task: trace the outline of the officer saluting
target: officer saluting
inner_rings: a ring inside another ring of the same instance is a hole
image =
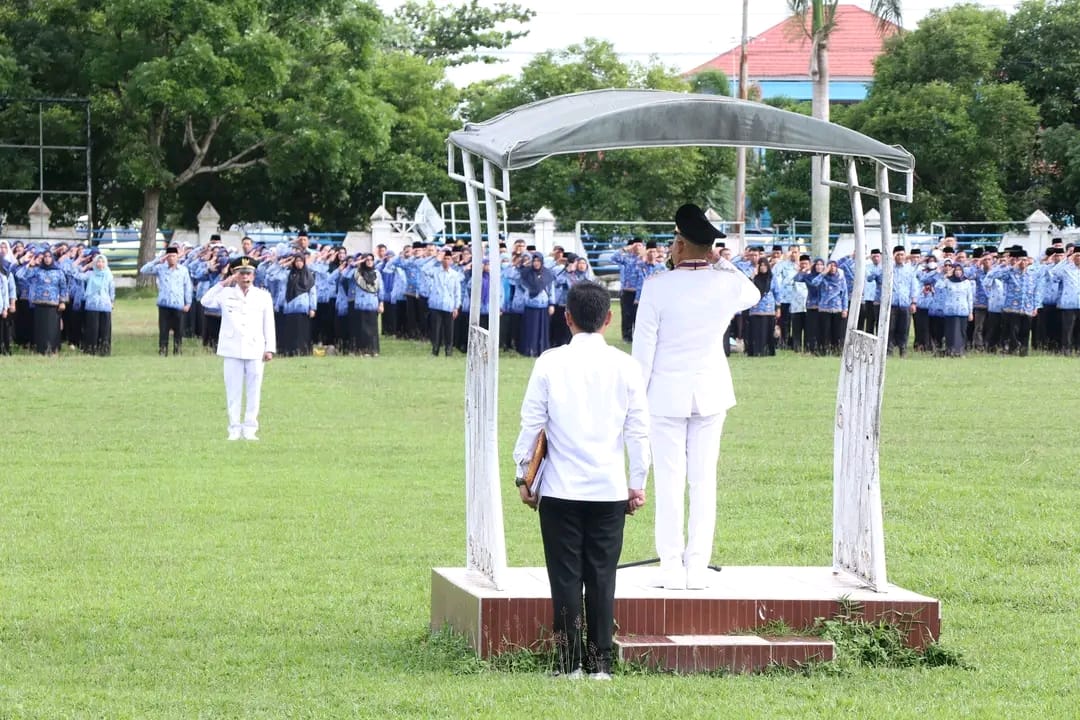
[[[276,349],[276,340],[272,299],[268,291],[253,286],[256,261],[247,255],[230,260],[228,276],[207,291],[202,300],[204,308],[220,310],[222,319],[217,349],[217,355],[224,357],[224,374],[229,422],[229,440],[257,440],[258,418],[264,364],[272,359]],[[241,394],[246,387],[247,406],[241,423]]]
[[[724,347],[725,331],[736,314],[757,304],[761,295],[751,280],[725,259],[713,264],[712,246],[715,239],[726,237],[709,222],[700,207],[688,203],[677,210],[675,236],[671,247],[672,271],[653,275],[644,283],[637,311],[632,354],[642,368],[647,388],[652,428],[651,436],[656,496],[655,536],[664,587],[698,589],[708,586],[707,569],[712,551],[716,509],[716,471],[723,423],[728,409],[736,403]],[[684,498],[688,484],[690,504],[686,539],[684,543]]]

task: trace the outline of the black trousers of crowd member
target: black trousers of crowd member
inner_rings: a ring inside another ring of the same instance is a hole
[[[1006,351],[1011,354],[1028,355],[1032,317],[1023,313],[1006,313],[1002,314],[1006,332]]]
[[[19,298],[16,302],[16,311],[13,326],[13,335],[14,343],[20,347],[28,347],[32,340],[32,329],[33,325],[32,310],[27,300]]]
[[[9,312],[6,317],[0,317],[0,355],[11,355],[14,342],[14,317],[13,313]]]
[[[453,349],[453,316],[450,311],[436,310],[429,310],[430,320],[429,329],[433,355],[438,356],[441,347],[444,351],[444,355],[448,357],[452,355]]]
[[[405,338],[414,339],[421,337],[420,332],[421,324],[420,303],[419,305],[420,298],[416,295],[407,295],[405,299],[406,307],[403,332]]]
[[[182,335],[183,311],[179,309],[158,306],[159,354],[165,357],[168,353],[168,343],[170,331],[173,336],[173,351],[175,355],[181,354],[182,346]]]
[[[564,305],[556,305],[554,313],[551,318],[550,323],[550,347],[556,347],[570,343],[571,334],[567,324],[565,314],[566,309]]]
[[[336,345],[336,340],[335,326],[336,308],[334,302],[318,302],[316,308],[314,336],[317,343],[326,346]]]
[[[1080,316],[1080,310],[1075,310],[1063,309],[1059,310],[1060,316],[1060,348],[1063,353],[1067,355],[1072,355],[1080,351],[1080,322],[1077,321]]]
[[[974,308],[973,313],[973,320],[970,327],[969,346],[976,350],[982,350],[986,349],[986,339],[985,335],[988,312],[986,308]]]
[[[805,343],[806,351],[812,354],[819,354],[821,351],[820,342],[820,329],[821,319],[819,310],[816,308],[808,308],[806,312],[805,325]]]
[[[397,334],[397,303],[387,300],[383,302],[384,307],[384,311],[382,315],[381,334],[385,336],[392,336]]]
[[[335,314],[335,325],[336,347],[340,353],[345,354],[352,352],[355,346],[355,339],[352,333],[349,319],[352,313],[352,303],[350,302],[345,314]]]
[[[32,328],[32,342],[35,352],[39,354],[54,354],[60,349],[61,341],[61,315],[56,305],[35,305],[33,309]]]
[[[731,355],[731,343],[734,336],[735,323],[734,318],[725,330],[722,338],[723,348],[726,357]],[[745,352],[745,345],[744,350]]]
[[[191,305],[188,312],[184,315],[182,332],[185,337],[192,338],[205,338],[205,311],[200,301],[194,300]]]
[[[930,349],[936,352],[944,349],[945,331],[945,327],[944,316],[934,315],[929,316],[930,340]]]
[[[207,312],[203,314],[203,326],[201,336],[201,341],[203,346],[216,351],[219,337],[222,319],[220,314],[214,314]]]
[[[500,346],[505,350],[518,350],[521,346],[521,336],[523,315],[519,313],[507,312],[501,315],[500,332]]]
[[[791,349],[791,320],[790,303],[780,303],[780,317],[779,321],[780,333],[780,341],[781,347]]]
[[[929,315],[929,311],[925,309],[917,309],[915,313],[914,322],[915,329],[914,348],[918,351],[929,351],[931,348]]]
[[[430,327],[431,319],[428,298],[424,296],[418,296],[418,338],[430,337]]]
[[[947,316],[943,318],[944,334],[944,345],[943,347],[945,354],[951,357],[959,357],[964,354],[966,347],[967,316]]]
[[[1059,347],[1060,329],[1060,313],[1056,304],[1044,304],[1039,310],[1034,323],[1034,343],[1036,348],[1046,350],[1055,350]]]
[[[1004,314],[999,312],[989,312],[988,310],[984,326],[984,331],[985,349],[989,352],[996,352],[1002,349],[1005,337]]]
[[[775,347],[773,343],[774,328],[776,324],[776,318],[774,314],[751,314],[749,320],[749,330],[745,341],[746,355],[759,357],[775,355]]]
[[[795,352],[803,352],[805,348],[805,334],[807,313],[804,311],[790,314],[789,342],[788,347]]]
[[[622,548],[627,502],[589,502],[546,497],[539,504],[540,526],[553,605],[553,631],[560,672],[571,672],[581,666],[587,672],[611,672],[614,623],[614,599],[616,568]]]
[[[454,339],[453,344],[456,349],[460,352],[467,352],[468,336],[469,312],[462,310],[453,321],[453,335]]]
[[[393,304],[395,311],[394,327],[395,335],[399,338],[403,338],[407,337],[406,333],[408,306],[406,300],[403,299]]]
[[[878,325],[880,309],[880,303],[876,303],[872,301],[867,301],[862,304],[860,324],[863,331],[872,335],[876,335]]]
[[[890,310],[890,322],[888,346],[888,351],[897,348],[901,357],[906,356],[908,339],[910,333],[911,317],[910,309],[907,307],[892,306]]]
[[[636,294],[636,290],[631,290],[623,289],[620,293],[621,327],[622,337],[624,342],[632,342],[633,331],[636,318],[636,314],[637,306],[635,302]]]
[[[68,305],[63,312],[61,316],[62,320],[61,327],[61,340],[72,346],[77,346],[80,344],[82,335],[82,312],[74,309],[72,306]]]
[[[822,346],[821,351],[839,355],[844,340],[846,329],[846,319],[841,312],[819,312],[819,341]]]
[[[97,311],[85,311],[83,325],[83,333],[81,346],[84,352],[93,355],[107,356],[111,354],[111,312]]]

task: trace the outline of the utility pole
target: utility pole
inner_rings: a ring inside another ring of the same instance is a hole
[[[736,148],[735,207],[735,218],[739,228],[740,240],[745,237],[745,218],[746,158],[746,148],[741,146]],[[748,40],[748,8],[749,0],[742,0],[742,25],[738,88],[738,96],[740,100],[748,99],[747,57],[746,52]]]

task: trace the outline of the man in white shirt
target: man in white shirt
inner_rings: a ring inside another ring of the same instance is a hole
[[[614,622],[615,571],[622,547],[625,516],[644,506],[646,477],[649,464],[649,420],[644,384],[638,367],[628,354],[607,345],[602,333],[611,321],[610,298],[603,286],[583,280],[568,292],[565,317],[573,337],[569,344],[544,352],[535,362],[521,410],[521,429],[513,454],[519,470],[517,483],[524,503],[538,509],[554,612],[553,631],[559,658],[558,673],[580,678],[585,671],[592,679],[610,679]],[[522,479],[541,429],[547,433],[548,451],[546,461],[530,492]],[[629,456],[629,484],[626,477],[624,447]],[[583,646],[582,627],[587,627],[587,643]]]
[[[230,275],[204,293],[202,304],[205,308],[220,311],[222,317],[217,349],[217,355],[224,357],[224,374],[229,422],[229,440],[257,440],[258,419],[264,364],[271,361],[276,350],[276,340],[272,299],[269,291],[253,286],[256,261],[249,256],[242,256],[230,261]],[[242,393],[246,389],[247,399],[246,411],[241,422]]]
[[[675,236],[671,249],[674,271],[653,275],[643,284],[633,339],[633,357],[639,362],[646,383],[649,405],[656,501],[655,538],[661,565],[660,585],[673,589],[701,589],[708,586],[708,567],[712,552],[716,510],[716,474],[721,434],[727,410],[736,403],[724,346],[724,332],[736,314],[757,304],[761,295],[751,280],[725,259],[714,263],[713,241],[725,236],[710,223],[697,205],[687,204],[677,210]],[[689,518],[684,542],[684,499],[689,484]]]

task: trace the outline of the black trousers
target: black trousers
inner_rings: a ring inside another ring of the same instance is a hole
[[[820,343],[820,325],[821,323],[819,310],[815,308],[808,308],[806,313],[805,324],[805,345],[807,352],[818,354],[822,349]]]
[[[900,356],[906,355],[908,338],[910,333],[911,314],[909,308],[893,306],[890,310],[890,321],[888,349],[898,348]]]
[[[1004,330],[1004,314],[1000,312],[992,312],[988,311],[984,325],[984,334],[986,350],[993,352],[1000,350],[1003,345],[1005,335]]]
[[[987,308],[974,308],[970,339],[971,339],[971,346],[976,350],[982,350],[986,349],[986,339],[985,332],[988,313]]]
[[[170,308],[158,306],[159,354],[167,355],[168,342],[170,331],[173,335],[174,354],[180,354],[182,346],[182,333],[183,313],[181,309]]]
[[[523,315],[519,313],[507,312],[502,314],[500,326],[500,346],[505,350],[515,350],[520,347],[521,337],[521,328]]]
[[[406,332],[408,308],[407,301],[404,299],[392,304],[395,309],[394,330],[396,336],[400,338],[406,337]]]
[[[776,320],[775,315],[765,315],[751,314],[749,320],[749,329],[745,342],[748,356],[770,356],[775,355],[775,348],[772,343]]]
[[[1050,350],[1057,350],[1060,334],[1060,312],[1055,304],[1045,304],[1039,310],[1034,323],[1035,334],[1034,343],[1036,348]]]
[[[32,330],[33,344],[35,352],[39,354],[52,354],[58,352],[61,344],[61,315],[56,305],[35,305],[33,309]]]
[[[415,339],[420,337],[421,318],[419,301],[419,297],[415,295],[407,295],[405,300],[406,306],[406,311],[404,321],[404,336],[408,338]]]
[[[636,290],[628,290],[624,289],[620,293],[621,327],[622,337],[625,342],[631,342],[636,318],[636,313],[637,307],[635,302],[636,294]]]
[[[780,309],[781,313],[779,321],[780,331],[780,342],[782,347],[791,349],[791,320],[790,303],[780,303]]]
[[[388,300],[383,302],[384,307],[384,311],[382,315],[381,328],[381,334],[385,336],[397,335],[397,304]]]
[[[582,666],[586,672],[611,672],[614,624],[614,599],[616,568],[622,547],[627,502],[586,502],[544,497],[539,504],[540,526],[553,605],[553,631],[560,672],[570,672]]]
[[[1024,356],[1028,355],[1032,316],[1022,313],[1002,313],[1006,331],[1007,352]]]
[[[13,314],[9,312],[7,317],[0,318],[0,354],[5,355],[11,355],[14,337],[14,318]]]
[[[14,321],[13,333],[14,343],[21,347],[28,347],[32,340],[32,310],[27,299],[17,299],[16,304],[16,311]]]
[[[316,342],[325,346],[336,345],[335,323],[336,311],[335,303],[331,302],[319,302],[316,306],[315,327],[314,334]]]
[[[802,312],[790,313],[790,323],[789,348],[795,352],[802,352],[805,347],[805,333],[807,312]]]
[[[111,354],[111,313],[102,311],[86,311],[83,324],[82,348],[87,354],[107,356]]]
[[[286,357],[295,356],[310,356],[312,352],[312,319],[308,313],[283,313],[282,322],[282,332],[279,338],[279,352]]]
[[[915,333],[914,345],[916,350],[927,351],[931,350],[931,337],[929,311],[924,309],[917,309],[914,317]]]
[[[203,327],[201,339],[204,347],[210,348],[216,351],[219,337],[222,319],[221,314],[216,314],[204,313],[203,322]]]
[[[444,354],[449,357],[453,350],[453,317],[451,311],[430,310],[430,337],[432,345],[432,355],[438,356],[440,348],[444,349]]]
[[[1069,310],[1063,309],[1059,310],[1061,334],[1060,337],[1060,347],[1062,352],[1070,356],[1080,350],[1080,325],[1077,321],[1080,314],[1080,310]]]
[[[571,334],[566,322],[565,313],[565,305],[556,305],[554,314],[551,318],[550,325],[550,347],[555,347],[568,344],[570,340]]]
[[[821,345],[821,351],[830,353],[839,354],[844,341],[847,319],[839,312],[819,312],[819,341]]]
[[[469,316],[469,313],[462,310],[453,321],[453,346],[460,352],[467,352]]]
[[[945,325],[944,316],[931,315],[929,318],[930,336],[931,348],[936,351],[945,347]]]
[[[880,308],[880,303],[876,303],[871,301],[867,301],[862,304],[861,313],[861,329],[868,334],[875,335],[877,332]]]

